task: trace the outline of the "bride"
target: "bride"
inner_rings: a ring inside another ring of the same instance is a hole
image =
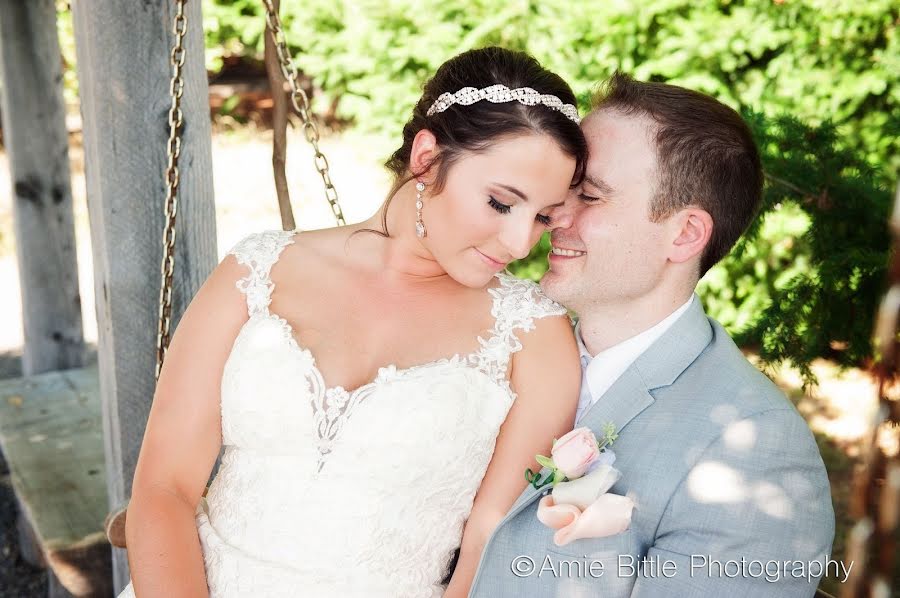
[[[544,296],[537,285],[504,272],[508,262],[525,257],[551,223],[547,215],[580,176],[587,153],[570,87],[527,55],[498,48],[465,52],[442,65],[428,83],[403,131],[403,143],[386,164],[397,178],[386,202],[369,220],[355,225],[307,232],[271,230],[250,234],[229,251],[193,299],[175,333],[157,385],[134,476],[126,527],[131,582],[119,596],[305,597],[314,598],[466,596],[488,536],[525,487],[524,470],[573,424],[581,375],[577,350],[565,309]],[[205,497],[203,491],[221,446],[225,446],[221,466]]]

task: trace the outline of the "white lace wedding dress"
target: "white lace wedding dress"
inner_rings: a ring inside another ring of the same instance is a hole
[[[380,369],[375,379],[350,393],[341,387],[326,388],[312,355],[296,340],[288,322],[268,310],[273,286],[268,274],[284,246],[293,243],[294,232],[275,230],[250,234],[230,251],[250,272],[236,284],[246,295],[249,317],[239,333],[224,368],[221,390],[222,437],[225,451],[217,474],[195,514],[211,597],[396,598],[441,596],[445,588],[441,584],[460,539],[477,490],[494,451],[496,435],[516,395],[506,379],[511,354],[522,348],[515,332],[531,330],[534,319],[566,313],[533,283],[499,272],[499,286],[487,290],[493,297],[494,328],[476,352],[403,369],[391,365]],[[135,596],[130,583],[119,597]]]

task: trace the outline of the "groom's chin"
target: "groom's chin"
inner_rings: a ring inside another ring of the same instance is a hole
[[[565,305],[566,295],[565,290],[567,283],[565,276],[553,271],[551,267],[540,280],[540,285],[544,293],[551,299],[561,304]]]

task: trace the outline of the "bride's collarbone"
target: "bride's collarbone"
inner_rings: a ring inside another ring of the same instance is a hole
[[[269,310],[287,320],[297,334],[303,333],[312,337],[309,342],[317,342],[320,337],[350,337],[352,345],[383,347],[386,342],[394,346],[403,346],[403,339],[416,340],[417,333],[423,339],[439,340],[447,336],[450,343],[457,332],[464,341],[492,327],[491,298],[486,291],[470,289],[457,293],[437,292],[413,292],[338,278],[322,279],[316,284],[292,280],[282,284],[276,283]]]

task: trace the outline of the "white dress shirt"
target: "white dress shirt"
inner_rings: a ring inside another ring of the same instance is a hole
[[[689,308],[695,298],[693,294],[684,304],[667,317],[652,327],[593,356],[588,351],[581,336],[580,321],[575,325],[575,334],[581,356],[583,374],[580,397],[576,415],[576,423],[580,420],[586,411],[601,397],[638,357],[650,347]]]

